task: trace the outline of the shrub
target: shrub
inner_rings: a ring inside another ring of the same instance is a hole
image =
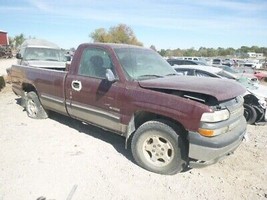
[[[1,90],[1,89],[5,87],[5,81],[3,76],[0,76],[0,92]]]

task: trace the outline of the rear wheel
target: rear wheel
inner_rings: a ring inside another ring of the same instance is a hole
[[[183,140],[179,134],[182,134],[182,129],[176,129],[180,131],[177,133],[171,126],[159,121],[150,121],[145,123],[138,128],[136,132],[133,136],[131,146],[133,156],[137,164],[146,169],[153,172],[163,174],[174,174],[183,170],[186,166],[186,150],[185,145]]]
[[[254,124],[255,122],[257,117],[257,113],[254,107],[250,105],[246,104],[244,104],[244,115],[248,124]]]
[[[48,117],[48,115],[47,113],[41,104],[39,99],[36,93],[34,92],[30,92],[27,94],[26,101],[25,100],[27,115],[32,118],[37,119],[44,119]]]

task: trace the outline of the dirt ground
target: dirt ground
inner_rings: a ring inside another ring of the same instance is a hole
[[[247,138],[233,154],[217,164],[201,169],[195,169],[172,176],[159,175],[146,171],[135,164],[129,150],[124,149],[124,141],[122,137],[116,135],[82,123],[64,116],[51,112],[50,118],[43,120],[36,120],[29,118],[24,110],[19,104],[20,99],[12,93],[11,86],[8,84],[0,93],[0,200],[35,200],[39,199],[54,200],[119,199],[125,200],[148,199],[183,199],[187,200],[196,199],[267,199],[267,164],[266,160],[267,154],[267,125],[247,127]],[[5,73],[5,68],[16,60],[0,60],[0,72]]]

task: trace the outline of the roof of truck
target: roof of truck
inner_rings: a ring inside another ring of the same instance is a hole
[[[83,46],[93,45],[100,46],[107,46],[113,48],[123,48],[127,47],[136,48],[143,48],[145,47],[134,45],[129,44],[115,43],[104,43],[96,42],[94,43],[84,43],[79,46]]]

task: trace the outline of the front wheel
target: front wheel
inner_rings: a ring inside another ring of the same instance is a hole
[[[47,113],[41,104],[39,99],[36,93],[34,92],[29,92],[26,97],[26,101],[25,102],[27,114],[30,117],[36,119],[44,119],[48,117],[48,115]]]
[[[163,174],[174,174],[183,170],[186,166],[186,150],[185,145],[183,140],[179,134],[182,134],[182,129],[177,128],[178,132],[176,132],[169,124],[158,121],[149,121],[140,126],[134,134],[132,140],[131,147],[133,156],[137,164],[146,169],[153,172]]]

